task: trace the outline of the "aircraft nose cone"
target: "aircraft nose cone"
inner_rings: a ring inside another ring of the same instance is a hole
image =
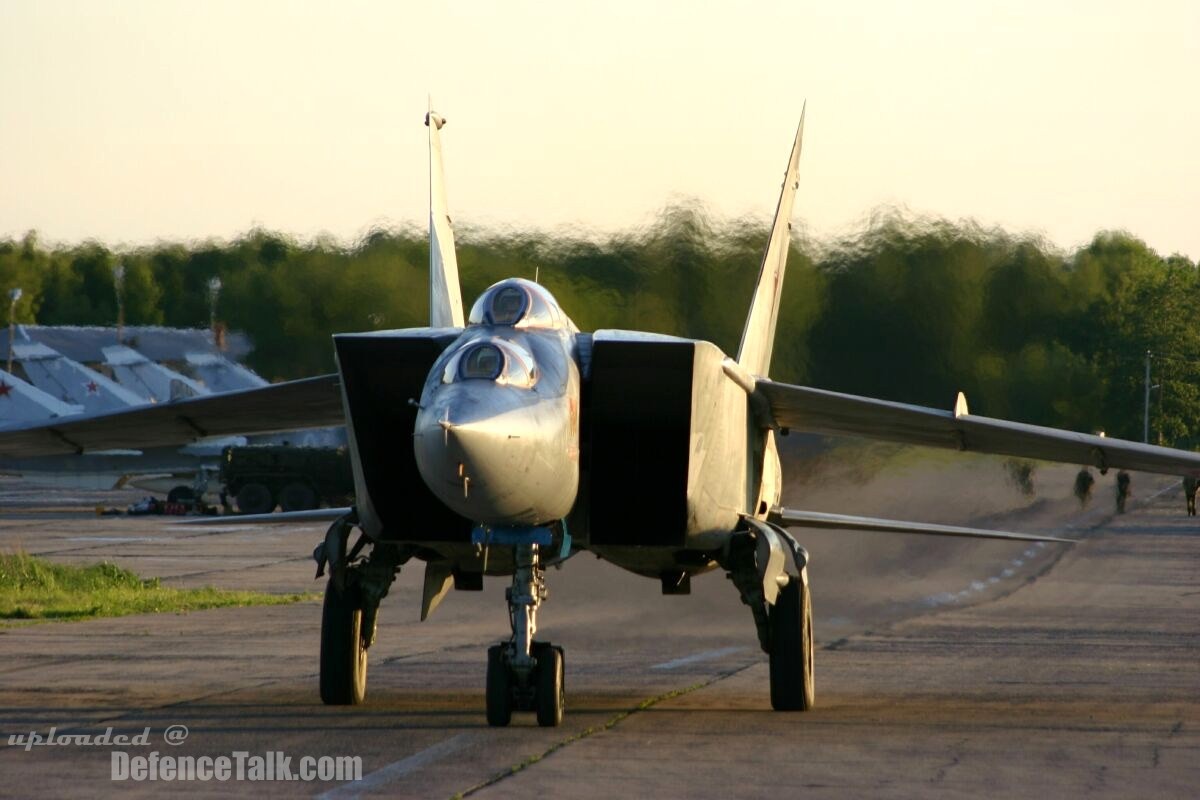
[[[520,437],[510,436],[501,422],[495,418],[462,423],[445,420],[438,422],[443,434],[443,453],[455,462],[455,476],[467,481],[468,490],[463,494],[469,494],[469,486],[473,474],[476,484],[484,477],[494,480],[502,471],[502,466],[511,459],[510,441]],[[513,441],[511,449],[517,449],[521,446]]]
[[[431,462],[469,459],[489,462],[498,456],[497,447],[509,438],[503,424],[495,417],[484,417],[472,420],[461,410],[442,405],[424,421],[419,415],[416,428],[419,438],[431,438],[436,440],[436,444],[424,443],[420,449]]]
[[[414,449],[419,471],[430,490],[453,511],[475,522],[500,525],[535,524],[564,517],[573,502],[578,480],[577,464],[560,465],[559,451],[566,452],[557,440],[553,425],[545,426],[544,411],[535,405],[506,402],[497,395],[485,404],[469,402],[469,398],[450,396],[419,411],[414,436]]]

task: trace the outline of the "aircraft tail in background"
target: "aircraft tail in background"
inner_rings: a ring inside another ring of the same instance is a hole
[[[269,382],[248,368],[217,354],[189,352],[185,354],[186,363],[208,390],[214,394],[266,386]]]
[[[83,410],[81,406],[67,403],[0,369],[0,427],[34,421],[39,421],[81,413]]]
[[[147,400],[106,377],[46,346],[38,343],[14,344],[13,353],[31,383],[42,391],[59,398],[66,403],[83,406],[84,413],[108,412],[146,404]]]
[[[151,360],[136,350],[123,345],[102,347],[105,362],[121,385],[151,402],[170,402],[178,399],[205,395],[210,393],[208,389],[190,378]]]

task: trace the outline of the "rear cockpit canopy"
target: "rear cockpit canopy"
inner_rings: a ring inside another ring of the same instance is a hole
[[[483,325],[510,326],[516,328],[571,328],[571,324],[551,293],[537,283],[518,278],[512,278],[498,282],[487,289],[474,304],[469,315],[468,325]]]

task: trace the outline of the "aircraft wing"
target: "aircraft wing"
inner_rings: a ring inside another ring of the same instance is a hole
[[[968,412],[966,401],[961,392],[953,412],[759,379],[755,382],[753,396],[765,401],[772,426],[829,434],[855,436],[912,444],[1085,465],[1102,469],[1114,468],[1177,475],[1200,475],[1200,453],[973,415]]]
[[[786,527],[802,527],[824,529],[846,529],[864,531],[1010,540],[1073,543],[1077,540],[1051,536],[938,524],[913,522],[792,509],[778,507],[771,510],[768,521]]]
[[[205,437],[241,434],[256,434],[339,425],[345,422],[339,380],[336,373],[256,388],[92,415],[70,416],[36,424],[0,428],[0,457],[7,458],[70,454],[117,449],[125,450],[186,444]]]
[[[286,511],[257,514],[226,514],[219,516],[184,517],[173,521],[177,525],[224,526],[234,526],[248,524],[291,524],[333,521],[345,516],[353,511],[353,507],[335,507],[296,511]]]

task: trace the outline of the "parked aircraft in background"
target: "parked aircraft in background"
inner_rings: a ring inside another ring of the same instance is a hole
[[[804,710],[814,705],[813,640],[808,555],[786,526],[1055,541],[1056,537],[782,509],[782,473],[774,438],[796,429],[1167,474],[1200,474],[1200,454],[971,415],[961,394],[951,412],[773,382],[768,377],[787,253],[803,131],[802,114],[736,358],[727,356],[712,343],[630,331],[580,332],[545,287],[517,278],[490,286],[464,316],[442,174],[439,116],[430,111],[431,327],[334,336],[338,374],[179,402],[0,432],[0,455],[67,454],[111,447],[150,447],[221,433],[250,433],[346,423],[355,480],[356,506],[340,510],[317,552],[318,576],[328,570],[320,646],[320,695],[327,704],[354,704],[365,698],[368,650],[374,640],[380,604],[403,564],[424,562],[423,619],[450,589],[479,590],[485,574],[512,576],[507,598],[512,635],[487,651],[486,716],[491,725],[507,725],[514,711],[533,710],[542,726],[561,722],[565,700],[562,648],[536,639],[537,612],[547,596],[545,569],[582,549],[661,584],[663,594],[687,594],[694,576],[721,568],[752,612],[760,646],[769,655],[771,703],[778,710]]]
[[[0,430],[39,420],[56,419],[147,405],[174,391],[176,398],[208,394],[205,389],[194,381],[153,362],[130,348],[119,346],[103,348],[112,369],[124,382],[120,384],[43,344],[27,341],[13,346],[15,360],[36,385],[30,385],[6,373],[0,384]],[[184,488],[190,493],[209,490],[225,446],[246,444],[245,437],[227,436],[173,446],[149,448],[108,448],[76,456],[41,456],[0,458],[0,474],[19,475],[32,482],[49,486],[104,490],[130,486],[167,493]]]
[[[43,344],[26,340],[13,348],[17,360],[24,372],[60,395],[77,398],[79,405],[65,403],[14,376],[0,387],[0,429],[69,415],[161,403],[170,404],[180,399],[214,394],[210,387],[156,362],[127,346],[74,343],[68,330],[53,332],[84,354],[90,345],[106,358],[104,364],[117,377],[117,382]],[[260,445],[286,445],[296,447],[337,448],[347,444],[344,426],[264,434],[249,441],[243,436],[210,437],[180,446],[141,448],[110,448],[77,456],[38,456],[0,459],[0,474],[20,475],[28,481],[49,486],[101,490],[134,487],[180,497],[193,497],[221,490],[215,481],[224,449],[231,446]],[[185,358],[226,391],[230,385],[260,387],[268,384],[253,372],[215,353],[189,353]],[[159,339],[168,339],[169,330],[154,329]],[[81,329],[81,336],[92,331]]]
[[[221,331],[219,335],[206,328],[168,328],[160,326],[126,325],[118,332],[116,327],[91,326],[16,324],[14,343],[40,343],[80,363],[92,364],[104,361],[103,347],[120,343],[130,347],[153,361],[175,367],[183,363],[188,353],[212,353],[236,361],[243,359],[252,351],[252,344],[245,334],[235,331]],[[0,327],[0,352],[7,352],[9,330]]]
[[[169,402],[188,397],[202,396],[212,393],[209,389],[191,378],[153,361],[137,351],[122,345],[104,346],[105,363],[122,386],[139,395],[147,402]]]
[[[7,426],[82,413],[83,407],[69,404],[0,369],[0,428]]]
[[[147,400],[103,375],[64,355],[42,344],[29,342],[13,344],[14,357],[32,384],[41,390],[58,398],[64,402],[82,406],[85,413],[89,414],[120,409],[145,404]]]
[[[269,384],[266,380],[248,368],[217,354],[188,352],[184,355],[188,366],[196,375],[203,385],[212,393],[219,393],[261,387]]]

